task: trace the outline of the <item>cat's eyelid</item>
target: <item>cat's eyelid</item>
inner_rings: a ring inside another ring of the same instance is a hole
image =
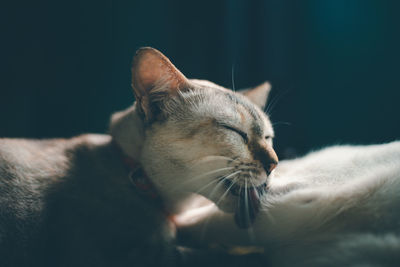
[[[229,130],[237,132],[240,136],[241,135],[245,142],[245,143],[249,143],[247,142],[249,141],[248,134],[241,130],[235,127],[225,123],[218,122],[218,126],[219,124],[220,126],[225,128]]]

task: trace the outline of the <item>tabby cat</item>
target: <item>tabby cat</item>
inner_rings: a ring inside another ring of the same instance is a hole
[[[236,225],[241,229],[250,227],[255,221],[260,210],[260,200],[267,187],[267,181],[279,161],[272,147],[273,130],[269,118],[262,112],[270,87],[266,83],[240,94],[207,81],[187,79],[163,54],[153,48],[143,48],[138,50],[133,62],[132,73],[132,85],[136,101],[133,106],[112,116],[109,135],[88,134],[69,139],[36,140],[14,139],[0,139],[0,266],[148,266],[177,265],[180,260],[174,245],[175,229],[174,215],[188,208],[195,192],[216,203],[221,210],[234,214]]]

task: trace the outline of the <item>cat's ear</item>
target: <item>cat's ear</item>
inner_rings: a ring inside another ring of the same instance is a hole
[[[146,120],[151,120],[156,117],[159,111],[160,105],[164,98],[175,94],[187,86],[188,82],[187,78],[171,63],[167,57],[157,50],[149,47],[146,47],[138,49],[133,60],[132,69],[132,85],[137,103]]]
[[[269,82],[265,82],[253,88],[241,91],[240,92],[261,109],[263,110],[267,102],[268,96],[271,89],[271,86]]]

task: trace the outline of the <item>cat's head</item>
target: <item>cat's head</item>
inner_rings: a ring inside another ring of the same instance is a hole
[[[259,197],[266,193],[268,178],[278,162],[272,143],[274,133],[269,119],[262,110],[271,86],[267,83],[241,93],[237,93],[207,81],[187,79],[163,54],[153,48],[142,48],[137,51],[132,68],[132,84],[136,100],[134,108],[126,112],[114,116],[111,131],[126,153],[138,159],[149,177],[167,199],[178,199],[188,192],[201,194],[216,203],[218,207],[228,212],[235,212],[236,221],[241,228],[249,227],[254,220],[259,208]]]

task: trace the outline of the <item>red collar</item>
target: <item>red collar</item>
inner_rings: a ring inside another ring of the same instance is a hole
[[[169,217],[165,207],[164,202],[161,197],[161,196],[153,183],[147,175],[139,162],[130,157],[126,156],[123,152],[119,145],[114,141],[113,144],[117,151],[128,172],[128,177],[135,190],[140,195],[151,203]]]

